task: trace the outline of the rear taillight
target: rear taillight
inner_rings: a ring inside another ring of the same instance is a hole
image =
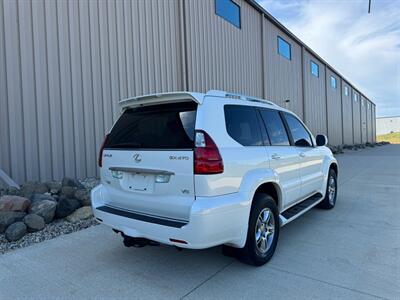
[[[108,135],[106,135],[102,143],[99,153],[98,162],[98,166],[101,167],[102,167],[103,157],[103,151],[108,138]]]
[[[223,164],[222,158],[216,145],[209,135],[205,131],[197,130],[195,134],[195,140],[194,163],[194,174],[215,174],[222,173],[224,169]]]

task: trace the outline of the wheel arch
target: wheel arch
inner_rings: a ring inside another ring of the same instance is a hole
[[[274,199],[278,209],[278,211],[281,211],[282,199],[282,192],[280,187],[277,183],[272,181],[268,181],[261,184],[257,187],[253,195],[252,202],[252,204],[254,200],[254,196],[258,193],[264,193],[269,195]]]
[[[248,224],[250,219],[251,209],[253,205],[255,196],[258,193],[264,193],[269,195],[274,198],[279,212],[281,211],[282,203],[282,190],[278,182],[271,178],[265,178],[264,181],[257,183],[248,196],[249,201],[248,202],[247,218],[246,227],[243,234],[240,239],[233,244],[231,244],[235,247],[241,248],[245,245],[247,238]]]
[[[329,169],[333,169],[335,172],[337,176],[338,174],[338,166],[336,162],[332,162],[330,165]]]

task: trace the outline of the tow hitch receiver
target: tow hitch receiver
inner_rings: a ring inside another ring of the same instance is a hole
[[[161,245],[157,242],[153,241],[143,238],[137,238],[124,235],[122,232],[123,242],[126,247],[133,247],[140,248],[146,246],[158,246]]]

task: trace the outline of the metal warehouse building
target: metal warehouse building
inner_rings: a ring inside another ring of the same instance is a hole
[[[376,119],[376,123],[377,127],[376,131],[377,135],[389,134],[390,133],[400,132],[400,116],[393,116],[391,117],[380,117]]]
[[[375,138],[375,105],[352,84],[252,0],[158,0],[106,1],[0,0],[0,167],[16,181],[59,179],[65,175],[81,178],[97,174],[96,162],[97,152],[105,133],[119,114],[118,100],[126,97],[151,93],[182,90],[204,92],[210,89],[219,89],[268,99],[297,113],[315,134],[320,133],[327,134],[332,145],[373,142]]]

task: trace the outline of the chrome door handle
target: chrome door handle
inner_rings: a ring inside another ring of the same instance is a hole
[[[305,157],[306,156],[304,152],[300,152],[299,155],[301,157]]]
[[[272,154],[271,157],[273,159],[279,159],[282,157],[280,156],[279,155],[275,153],[276,154]]]

